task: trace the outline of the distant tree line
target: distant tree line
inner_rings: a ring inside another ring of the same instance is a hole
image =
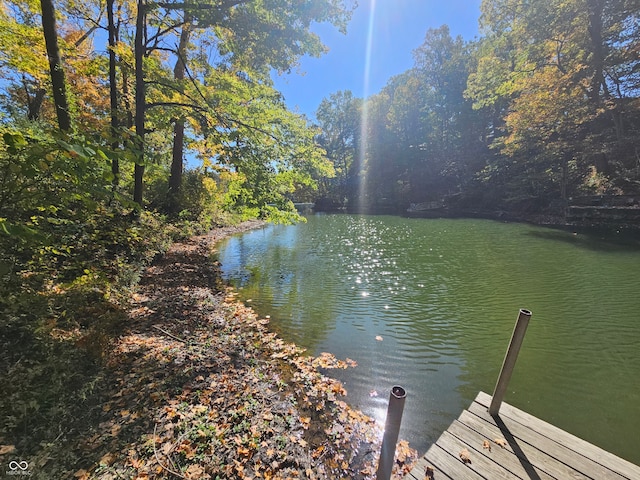
[[[380,93],[365,99],[354,98],[350,91],[340,91],[323,100],[316,114],[322,133],[319,140],[334,165],[336,177],[323,180],[319,203],[326,207],[345,206],[356,209],[405,209],[413,202],[467,209],[558,213],[576,196],[591,194],[635,194],[640,193],[640,0],[549,0],[531,3],[518,0],[483,0],[481,7],[481,38],[471,41],[452,37],[447,26],[428,30],[423,44],[414,51],[414,67],[390,80]]]

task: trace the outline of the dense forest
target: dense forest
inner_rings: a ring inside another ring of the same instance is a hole
[[[445,207],[462,211],[499,211],[526,214],[544,213],[561,217],[574,198],[592,195],[637,195],[640,191],[640,3],[636,0],[550,0],[531,2],[516,0],[483,0],[481,7],[481,37],[466,43],[461,37],[453,38],[447,25],[427,31],[423,44],[414,50],[414,67],[390,80],[381,92],[365,99],[354,98],[350,91],[339,91],[324,99],[316,114],[322,133],[320,141],[334,165],[336,177],[321,181],[322,205],[329,208],[346,205],[355,210],[404,210],[414,203],[430,208]]]
[[[636,0],[551,0],[543,2],[483,0],[480,37],[472,41],[452,37],[447,26],[427,30],[424,43],[414,51],[414,67],[390,80],[381,92],[363,100],[348,91],[340,91],[323,100],[316,113],[317,125],[287,109],[281,94],[272,86],[271,73],[289,71],[302,55],[321,55],[325,48],[310,26],[323,21],[345,30],[355,3],[336,0],[307,2],[267,1],[158,2],[147,0],[126,2],[9,0],[0,7],[1,127],[4,141],[0,154],[0,226],[4,237],[34,246],[57,235],[57,259],[83,237],[77,224],[101,223],[112,214],[126,227],[134,224],[119,217],[130,214],[137,219],[151,211],[207,228],[231,214],[283,221],[297,218],[291,201],[313,201],[330,208],[406,210],[412,204],[493,210],[559,213],[577,196],[596,194],[640,194],[640,61],[640,2]]]

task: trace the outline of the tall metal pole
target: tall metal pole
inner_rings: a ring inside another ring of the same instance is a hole
[[[403,412],[406,396],[406,392],[404,388],[400,386],[393,386],[391,390],[387,413],[385,426],[376,480],[389,480],[391,475],[395,453]]]
[[[492,415],[497,415],[506,392],[508,384],[512,374],[526,331],[530,319],[532,314],[529,310],[524,309],[520,309],[509,346],[504,359],[502,367],[493,395],[488,411]]]

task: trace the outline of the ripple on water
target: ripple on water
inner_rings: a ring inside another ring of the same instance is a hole
[[[640,454],[633,446],[640,428],[637,406],[640,402],[640,384],[635,380],[640,369],[640,330],[637,325],[640,309],[640,252],[603,246],[561,233],[524,225],[475,220],[417,220],[383,216],[311,216],[305,225],[269,227],[231,239],[220,247],[220,258],[226,277],[231,279],[263,314],[271,314],[273,328],[313,352],[329,351],[340,357],[355,358],[358,368],[334,373],[347,384],[350,402],[374,413],[388,400],[388,386],[400,382],[409,392],[402,435],[421,451],[455,418],[479,390],[492,391],[519,308],[529,308],[533,314],[506,400],[639,464]],[[372,389],[378,390],[379,397],[368,396]]]

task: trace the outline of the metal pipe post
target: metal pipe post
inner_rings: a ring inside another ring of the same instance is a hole
[[[377,474],[376,480],[389,480],[391,475],[399,433],[406,396],[406,392],[404,388],[400,386],[393,386],[391,390],[386,419]]]
[[[504,359],[502,367],[492,398],[488,411],[492,415],[497,415],[506,392],[508,384],[516,362],[526,331],[532,313],[528,310],[524,309],[520,309],[509,346]]]

